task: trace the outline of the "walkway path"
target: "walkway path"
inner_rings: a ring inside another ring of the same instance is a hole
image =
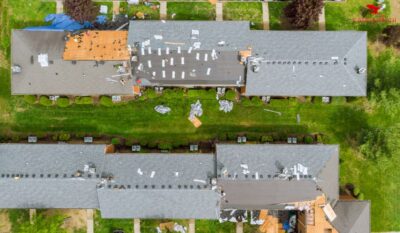
[[[94,213],[93,209],[88,209],[86,210],[87,216],[87,231],[85,232],[90,233],[94,233],[94,221],[93,217]]]
[[[223,3],[221,2],[217,2],[216,5],[216,20],[219,21],[223,21]]]
[[[167,19],[167,1],[160,1],[160,19],[164,19],[163,20]]]
[[[120,1],[118,1],[114,0],[113,3],[113,16],[116,17],[114,16],[119,15],[120,9]]]
[[[326,30],[325,15],[325,7],[323,7],[322,10],[323,11],[319,14],[318,27],[320,31],[324,31]]]
[[[64,9],[63,10],[64,6],[63,0],[56,0],[56,13],[58,14],[63,13]]]
[[[262,3],[262,7],[263,15],[262,14],[263,20],[263,28],[264,30],[268,30],[270,29],[269,20],[269,10],[268,3],[267,1],[263,1]]]
[[[400,0],[390,0],[390,3],[391,13],[390,17],[396,19],[396,23],[399,24],[400,22]]]

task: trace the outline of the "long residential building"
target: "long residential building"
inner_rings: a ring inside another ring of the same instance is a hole
[[[370,205],[369,201],[347,200],[339,200],[339,147],[335,145],[289,145],[267,144],[248,145],[216,144],[215,153],[162,153],[106,153],[106,145],[46,144],[0,144],[0,208],[56,208],[99,209],[103,218],[184,219],[218,219],[222,221],[246,221],[249,212],[256,224],[264,224],[268,219],[264,216],[295,219],[295,225],[291,226],[296,232],[309,233],[313,232],[364,233],[370,232]]]
[[[12,94],[17,95],[133,95],[141,88],[152,87],[214,87],[237,88],[246,96],[365,96],[367,84],[367,32],[347,31],[269,31],[250,30],[248,21],[130,21],[129,31],[87,31],[76,33],[49,31],[13,30],[11,51],[12,67]]]

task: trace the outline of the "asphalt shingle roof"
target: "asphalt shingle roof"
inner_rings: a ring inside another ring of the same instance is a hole
[[[323,193],[327,195],[330,200],[337,200],[339,192],[338,187],[338,146],[334,145],[284,145],[261,144],[257,145],[216,145],[217,171],[217,179],[226,194],[225,198],[228,202],[222,202],[224,206],[231,208],[240,208],[255,209],[264,206],[297,201],[302,201],[313,200],[317,196]],[[275,176],[281,173],[282,169],[286,167],[289,171],[299,164],[307,168],[307,174],[303,174],[298,179],[295,177],[289,181]]]
[[[335,220],[331,224],[337,229],[339,233],[371,233],[370,224],[370,202],[368,201],[351,200],[351,201],[344,200],[342,201],[338,201],[334,207],[334,211],[337,216]]]
[[[256,74],[249,64],[247,71],[245,95],[252,96],[366,96],[366,72],[358,72],[359,68],[367,68],[367,41],[366,32],[346,31],[265,31],[249,30],[249,22],[229,21],[220,22],[210,21],[132,21],[130,25],[128,39],[129,44],[133,46],[138,42],[139,48],[145,42],[149,42],[148,47],[175,50],[179,47],[183,50],[187,50],[197,42],[201,43],[200,50],[233,51],[238,51],[252,48],[252,56],[262,61],[259,65],[260,69]],[[194,36],[192,30],[196,30],[200,33]],[[223,41],[225,45],[221,46],[218,43]],[[181,80],[176,80],[177,86]]]
[[[95,61],[76,61],[76,65],[69,61],[63,61],[63,56],[66,32],[54,31],[38,31],[12,30],[11,58],[12,65],[19,65],[22,69],[21,73],[12,74],[11,90],[12,94],[19,95],[29,94],[58,95],[78,95],[123,94],[127,95],[132,94],[132,79],[125,78],[126,84],[122,85],[119,80],[122,76],[115,77],[119,74],[114,66],[122,63],[124,61],[106,61],[97,65]],[[41,67],[38,61],[38,54],[48,54],[48,61],[52,61],[48,67]]]

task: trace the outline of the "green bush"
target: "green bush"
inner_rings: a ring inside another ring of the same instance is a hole
[[[217,135],[217,139],[221,141],[226,141],[227,140],[227,136],[226,133],[220,133]]]
[[[53,136],[51,137],[53,141],[58,141],[58,135],[57,134],[53,134],[55,135],[51,135]]]
[[[250,99],[246,97],[242,97],[241,102],[242,105],[245,106],[251,106],[252,104],[251,100]]]
[[[260,139],[260,135],[256,133],[248,133],[247,132],[246,137],[248,141],[253,141],[258,142]]]
[[[356,186],[353,190],[353,194],[354,196],[358,196],[360,193],[360,189],[357,187]]]
[[[215,99],[216,96],[211,92],[206,91],[208,90],[202,89],[190,89],[189,91],[188,89],[187,95],[189,98],[198,99]]]
[[[23,97],[25,102],[29,104],[35,104],[37,99],[37,97],[33,95],[26,95]]]
[[[172,150],[173,146],[172,148],[172,144],[168,143],[160,143],[159,145],[158,143],[158,148],[161,150]]]
[[[163,94],[162,93],[163,98],[168,99],[183,99],[181,98],[185,95],[183,95],[183,90],[179,88],[175,88],[177,89],[164,89]]]
[[[148,145],[147,143],[148,148],[157,148],[157,143],[153,141],[152,142],[148,142]]]
[[[226,134],[227,136],[227,140],[228,140],[232,141],[237,140],[237,134],[236,133],[232,133],[230,132]]]
[[[364,200],[365,196],[364,198],[364,193],[360,193],[357,197],[358,200]]]
[[[252,97],[251,100],[251,104],[254,106],[262,106],[263,104],[263,100],[262,102],[261,98],[257,97]]]
[[[20,140],[20,139],[19,135],[13,135],[11,138],[12,142],[19,142]]]
[[[61,97],[57,99],[57,105],[60,107],[66,107],[70,105],[70,103],[69,98],[65,97]]]
[[[149,99],[153,99],[158,97],[158,95],[155,90],[151,88],[147,88],[144,92],[144,96],[148,98]]]
[[[222,98],[224,99],[232,101],[235,101],[236,99],[236,95],[235,91],[231,90],[227,90],[225,93],[224,97]]]
[[[111,144],[116,145],[121,145],[122,143],[121,144],[121,139],[119,138],[112,138],[111,143]]]
[[[58,138],[59,141],[67,141],[71,138],[70,134],[64,133],[63,133],[59,135]]]
[[[304,139],[304,143],[308,144],[312,144],[314,141],[313,137],[308,135],[309,136],[305,136]]]
[[[319,134],[316,136],[316,139],[317,143],[323,143],[324,137],[323,139],[323,135]]]
[[[86,97],[76,97],[75,99],[75,103],[81,105],[86,105],[93,104],[93,98],[89,96],[84,96]]]
[[[261,137],[261,142],[265,143],[269,143],[274,141],[273,137],[270,135],[265,135]]]
[[[50,106],[54,103],[47,97],[49,96],[41,96],[39,100],[39,103],[44,106]]]
[[[108,107],[112,106],[113,104],[111,97],[107,96],[101,96],[99,101],[100,103],[100,105]]]

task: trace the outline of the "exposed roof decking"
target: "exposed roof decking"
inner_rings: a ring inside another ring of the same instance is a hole
[[[87,31],[81,33],[77,35],[68,35],[69,40],[65,44],[65,49],[63,55],[64,60],[84,60],[107,61],[112,61],[129,60],[130,56],[127,45],[127,31]]]
[[[121,75],[114,66],[123,64],[123,61],[107,61],[102,64],[98,64],[94,61],[77,61],[75,65],[70,61],[66,61],[62,59],[64,48],[64,40],[65,32],[51,31],[35,31],[13,30],[11,51],[12,57],[12,64],[21,66],[23,72],[12,74],[12,79],[11,88],[12,94],[19,95],[29,94],[48,95],[83,95],[118,94],[127,95],[132,94],[132,80],[128,79],[129,75]],[[48,54],[48,60],[54,62],[47,67],[41,67],[38,61],[38,54]],[[120,83],[121,77],[125,80],[125,86]],[[30,62],[33,58],[33,64]]]

